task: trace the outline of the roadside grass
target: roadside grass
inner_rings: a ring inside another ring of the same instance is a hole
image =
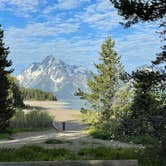
[[[4,139],[11,140],[12,139],[11,134],[7,133],[0,133],[0,140],[6,140]]]
[[[25,146],[18,149],[1,149],[0,152],[0,162],[11,162],[32,161],[45,161],[62,160],[75,160],[76,158],[76,154],[68,150],[64,149],[45,149],[41,147],[37,146]]]
[[[78,153],[70,151],[71,150],[61,149],[45,149],[41,147],[33,145],[29,146],[25,146],[18,149],[0,149],[0,162],[8,162],[39,161],[44,161],[65,160],[124,160],[135,159],[139,161],[139,166],[161,166],[165,164],[166,164],[166,162],[162,160],[160,160],[159,156],[156,155],[155,152],[149,152],[149,151],[145,149],[127,148],[109,148],[105,147],[89,148],[81,149]]]
[[[97,129],[94,127],[90,127],[88,130],[88,134],[92,136],[94,138],[96,138],[104,140],[110,140],[112,136],[112,134],[107,133],[101,130]]]
[[[87,148],[80,150],[81,151],[77,154],[82,158],[80,159],[89,160],[123,160],[128,159],[130,160],[135,159],[139,161],[139,166],[161,166],[162,162],[164,163],[164,161],[161,161],[159,157],[160,156],[157,156],[155,152],[149,152],[149,151],[145,149],[129,148],[112,148],[102,147],[98,147],[94,149],[91,149]],[[166,160],[165,163],[166,165]]]
[[[71,141],[63,140],[53,139],[49,139],[44,142],[47,144],[64,144],[69,143],[67,144],[72,144],[72,142]]]
[[[89,135],[90,135],[94,138],[96,138],[104,140],[113,140],[111,139],[118,141],[129,143],[140,144],[148,146],[151,145],[155,145],[159,144],[159,141],[155,138],[147,134],[147,135],[130,136],[124,135],[126,136],[116,136],[113,138],[112,139],[112,134],[110,133],[105,132],[101,130],[97,129],[93,127],[89,128],[88,131]]]

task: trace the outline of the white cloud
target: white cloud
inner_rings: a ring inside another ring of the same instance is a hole
[[[94,3],[84,8],[74,15],[66,16],[64,11],[54,15],[48,14],[40,15],[42,12],[33,20],[40,20],[42,16],[43,22],[35,22],[27,23],[24,28],[20,28],[11,26],[7,29],[5,34],[6,38],[6,43],[10,46],[11,56],[16,67],[19,71],[29,64],[36,61],[41,61],[46,56],[52,54],[68,63],[72,64],[83,65],[90,68],[93,68],[93,62],[97,60],[99,56],[100,46],[105,38],[110,35],[110,31],[113,32],[114,38],[116,42],[116,48],[122,57],[123,62],[127,67],[129,69],[134,68],[139,65],[149,62],[158,51],[160,43],[158,38],[155,34],[155,26],[150,24],[136,25],[124,34],[117,31],[113,31],[113,29],[119,26],[119,22],[121,19],[111,4],[109,0],[97,0]],[[0,10],[3,10],[3,7],[14,12],[22,12],[25,14],[36,12],[40,3],[46,0],[0,0]],[[91,0],[59,0],[56,4],[47,8],[43,13],[49,13],[55,10],[66,10],[73,9],[80,6],[81,4],[89,2]],[[85,27],[84,23],[88,24],[92,28]],[[66,35],[71,33],[75,33],[72,35]]]
[[[30,13],[33,13],[37,11],[38,9],[39,4],[45,4],[46,2],[46,0],[0,0],[0,10],[6,10],[11,11],[15,14],[22,16],[29,16]]]
[[[113,29],[114,27],[119,26],[119,21],[122,19],[120,18],[122,17],[118,16],[117,12],[112,6],[109,0],[101,1],[103,0],[98,0],[97,3],[95,3],[85,8],[85,12],[83,12],[79,15],[75,16],[79,18],[84,22],[87,23],[93,28],[96,30],[101,30],[107,32]]]
[[[92,1],[90,0],[58,0],[58,2],[56,4],[52,6],[48,6],[44,11],[45,14],[47,14],[53,11],[58,9],[61,10],[68,10],[73,9],[79,7],[83,4]]]
[[[64,37],[59,37],[57,36],[49,40],[44,40],[47,36],[42,36],[38,37],[36,34],[35,38],[29,37],[29,34],[17,35],[22,32],[17,32],[18,34],[14,36],[10,34],[11,29],[6,33],[7,37],[6,41],[10,48],[13,61],[17,62],[17,66],[24,64],[23,68],[24,67],[35,61],[40,61],[48,55],[53,55],[56,57],[61,59],[70,64],[82,65],[90,69],[94,69],[93,63],[98,61],[100,46],[104,40],[104,37],[93,38],[89,37],[83,39],[79,36],[74,37],[74,36],[69,39],[65,39]],[[124,67],[130,71],[141,65],[149,63],[153,58],[158,51],[159,51],[159,47],[160,43],[158,39],[157,35],[154,35],[155,31],[156,30],[145,27],[139,28],[141,27],[134,27],[138,29],[134,33],[125,35],[120,37],[115,37],[114,39],[116,42],[116,49],[122,57],[122,63],[126,66]]]
[[[40,23],[26,24],[28,25],[24,28],[22,28],[10,27],[8,30],[8,36],[15,38],[20,37],[36,37],[40,38],[45,37],[53,37],[58,36],[63,34],[67,34],[78,31],[79,25],[80,24],[76,24],[65,22],[65,21],[61,23],[48,22]]]

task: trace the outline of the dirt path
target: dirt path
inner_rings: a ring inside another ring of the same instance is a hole
[[[59,131],[52,129],[48,131],[36,132],[29,132],[19,133],[13,136],[13,140],[6,140],[0,141],[0,147],[9,148],[17,148],[24,145],[34,144],[42,146],[46,148],[66,148],[71,150],[78,151],[83,148],[88,148],[92,147],[92,148],[100,146],[115,147],[142,147],[138,145],[129,144],[116,141],[108,141],[91,138],[92,137],[88,136],[85,130],[87,127],[87,125],[83,124],[80,119],[80,112],[78,111],[65,110],[64,108],[60,107],[59,107],[55,109],[55,107],[57,103],[55,102],[46,102],[26,102],[26,104],[29,104],[35,106],[39,106],[44,108],[43,110],[49,112],[54,118],[56,122],[56,126],[58,127]],[[60,143],[50,144],[46,144],[45,141],[50,139],[54,139],[63,141]],[[66,132],[62,131],[62,121],[66,121]]]

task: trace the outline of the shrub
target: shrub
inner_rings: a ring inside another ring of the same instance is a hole
[[[19,161],[17,162],[24,161],[47,161],[60,160],[64,160],[68,159],[69,160],[73,160],[76,158],[74,153],[68,150],[64,149],[45,149],[41,147],[35,146],[25,146],[18,149],[1,149],[0,152],[0,162],[4,162]]]
[[[64,140],[53,139],[49,139],[44,142],[47,144],[64,144],[68,143],[71,144],[73,142]]]
[[[151,151],[150,153],[149,151],[145,149],[127,148],[110,148],[102,147],[98,147],[94,149],[92,149],[86,148],[79,151],[78,155],[82,157],[81,158],[89,160],[126,160],[126,159],[129,160],[135,159],[133,160],[138,160],[140,166],[161,166],[166,161],[161,161],[159,157],[157,156],[156,156],[155,152]]]
[[[36,111],[32,111],[26,114],[22,111],[20,110],[16,112],[15,116],[11,119],[10,126],[12,128],[48,128],[52,126],[52,121],[53,121],[52,117],[47,113],[45,112]]]
[[[86,123],[92,125],[96,124],[98,121],[99,117],[99,113],[97,111],[91,110],[87,110],[82,108],[81,111],[82,114],[81,115],[82,120]]]
[[[112,134],[108,132],[106,132],[102,130],[95,127],[91,127],[89,131],[89,133],[92,137],[101,139],[106,140],[110,140],[112,136]]]

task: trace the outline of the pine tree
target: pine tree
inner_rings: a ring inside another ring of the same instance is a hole
[[[24,107],[25,106],[23,100],[23,96],[21,90],[21,89],[17,80],[17,79],[9,75],[9,77],[8,77],[10,81],[11,87],[10,86],[11,91],[10,89],[10,95],[11,95],[13,99],[13,103],[14,107]]]
[[[108,37],[101,47],[100,57],[99,59],[101,63],[97,64],[95,64],[98,74],[91,73],[91,77],[88,81],[89,91],[89,93],[85,93],[80,90],[75,94],[82,97],[81,98],[86,100],[92,105],[93,109],[101,113],[101,119],[104,123],[105,122],[109,121],[112,116],[114,116],[114,111],[112,110],[113,98],[117,90],[118,86],[120,83],[119,79],[121,74],[123,70],[123,68],[120,62],[120,58],[115,51],[114,48],[115,43],[114,42],[110,37]]]
[[[10,97],[9,98],[10,85],[10,81],[8,77],[8,75],[13,71],[5,69],[9,67],[12,65],[12,62],[7,60],[7,57],[9,53],[9,48],[6,48],[4,43],[3,41],[4,33],[0,26],[0,132],[3,132],[8,127],[9,123],[9,119],[13,116],[14,112],[13,103]]]
[[[134,24],[141,22],[151,22],[158,21],[162,29],[160,33],[161,34],[161,38],[164,42],[166,39],[166,22],[165,18],[166,14],[166,0],[147,0],[149,1],[141,0],[109,0],[113,3],[114,7],[118,9],[118,13],[124,18],[125,22],[121,23],[127,28]],[[158,65],[162,63],[166,64],[166,47],[165,42],[164,45],[160,48],[162,48],[162,52],[157,54],[156,60],[152,61],[153,64]]]

